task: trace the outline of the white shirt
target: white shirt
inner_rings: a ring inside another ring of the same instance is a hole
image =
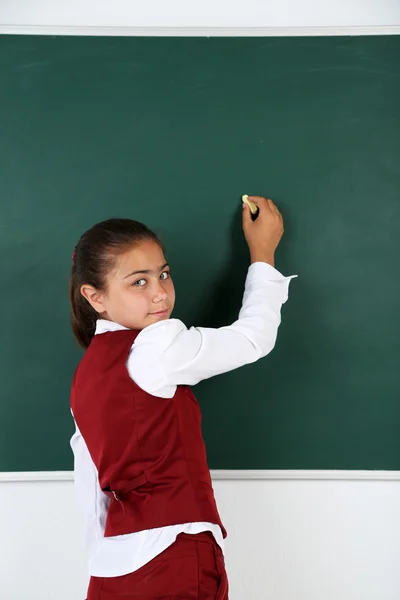
[[[153,395],[166,398],[174,397],[177,385],[195,385],[200,381],[256,361],[270,352],[274,347],[281,318],[281,307],[288,297],[288,289],[291,277],[285,277],[267,263],[258,262],[251,265],[248,271],[242,305],[238,319],[232,325],[216,329],[196,327],[188,329],[179,319],[169,319],[152,324],[141,331],[136,338],[127,361],[127,367],[130,377],[144,390]],[[97,470],[90,456],[84,440],[77,427],[71,441],[75,466],[74,474],[76,495],[85,517],[86,540],[89,554],[89,574],[98,577],[121,576],[135,571],[157,556],[172,544],[180,533],[196,534],[205,531],[211,531],[220,547],[224,550],[221,528],[216,524],[199,522],[170,526],[111,537],[103,537],[109,500],[100,488]],[[97,323],[95,335],[126,328],[116,323],[100,319]]]

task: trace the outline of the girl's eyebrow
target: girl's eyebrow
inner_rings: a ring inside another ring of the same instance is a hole
[[[151,274],[154,272],[151,270],[137,270],[125,276],[123,279],[125,279],[131,276],[138,274]],[[167,266],[168,268],[170,264],[166,263],[165,264],[161,266],[159,270],[160,272],[164,270]]]

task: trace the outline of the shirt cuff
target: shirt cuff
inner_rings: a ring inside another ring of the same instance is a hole
[[[256,280],[258,281],[262,280],[267,281],[287,281],[297,277],[297,275],[285,276],[283,275],[276,269],[271,265],[262,261],[251,264],[248,270],[247,281],[248,283]]]

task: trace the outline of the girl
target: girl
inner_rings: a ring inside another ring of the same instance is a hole
[[[287,300],[290,277],[284,277],[274,269],[274,253],[283,233],[283,219],[273,201],[260,197],[250,197],[260,211],[254,222],[248,206],[243,203],[243,229],[249,247],[251,263],[247,276],[242,307],[237,322],[219,329],[188,328],[179,320],[170,318],[175,302],[174,286],[161,242],[156,235],[141,223],[125,219],[112,219],[98,224],[83,234],[74,251],[70,287],[73,332],[86,352],[75,373],[71,393],[71,408],[77,429],[70,443],[74,452],[76,493],[85,513],[90,580],[87,600],[228,600],[228,585],[223,556],[223,539],[227,536],[215,502],[201,430],[201,416],[199,406],[189,386],[202,380],[255,361],[269,353],[274,348],[282,304]]]

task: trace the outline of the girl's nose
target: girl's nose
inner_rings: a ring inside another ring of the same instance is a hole
[[[160,301],[165,299],[169,296],[163,285],[162,282],[158,282],[158,283],[154,291],[154,300]]]

